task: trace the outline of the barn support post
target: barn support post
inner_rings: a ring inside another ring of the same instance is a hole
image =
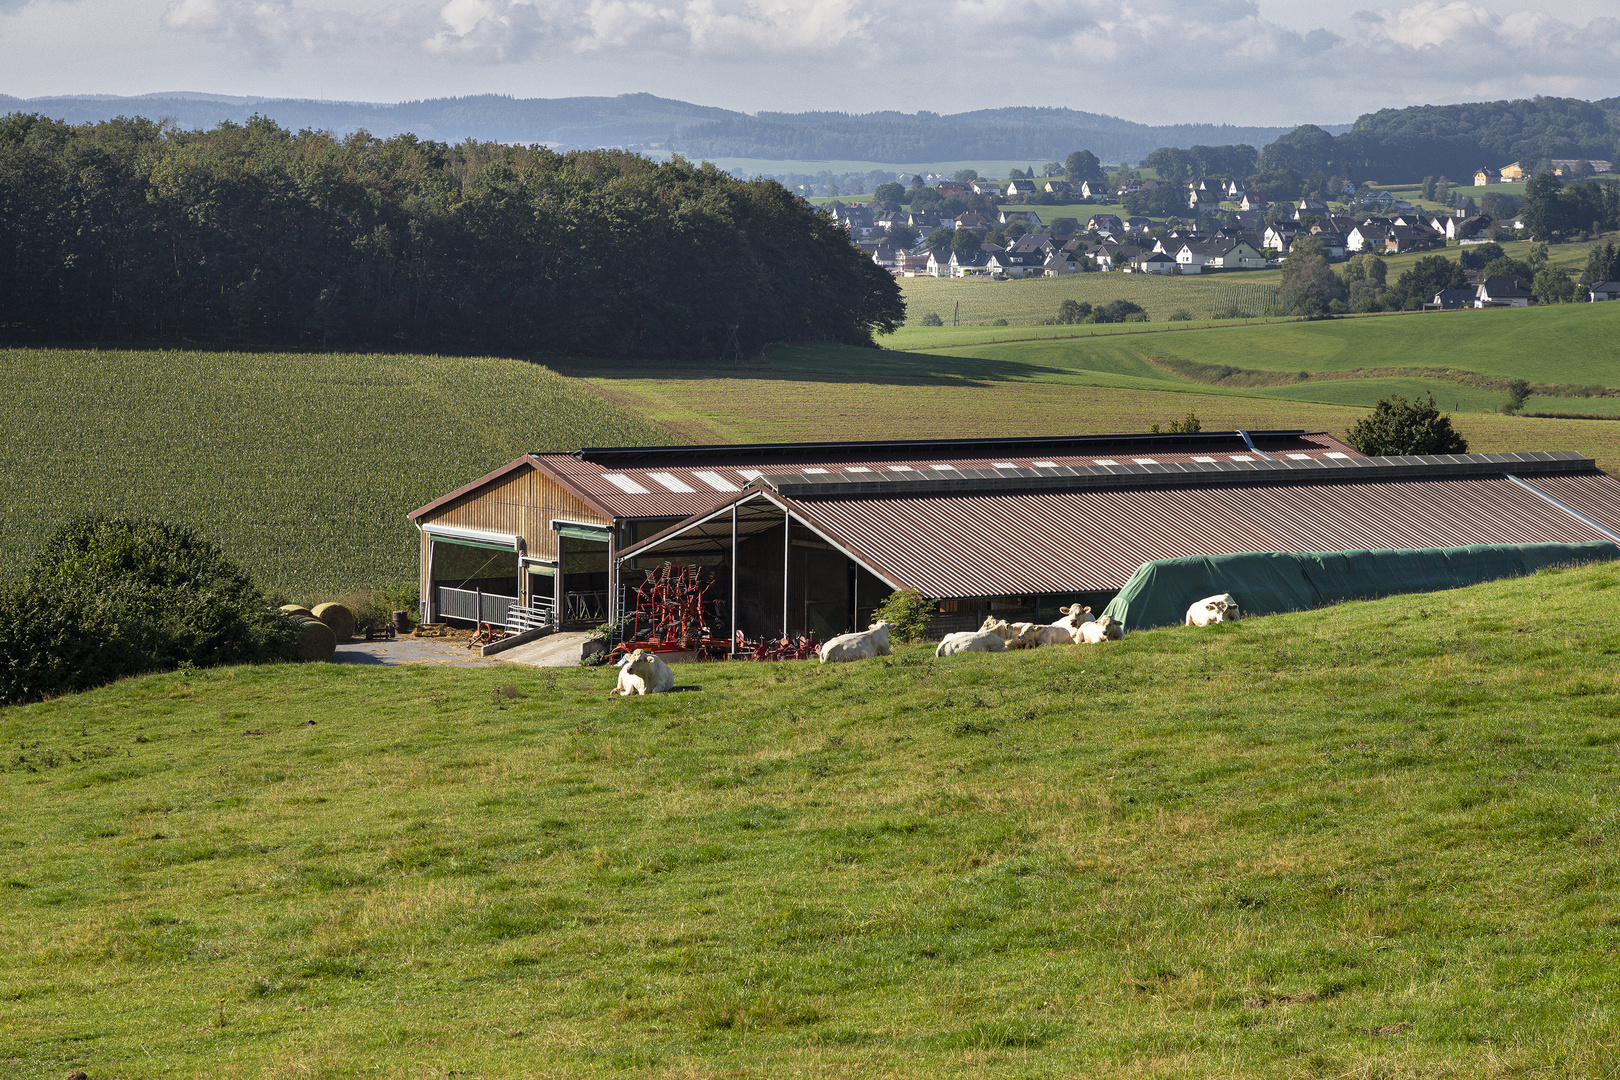
[[[782,639],[785,643],[789,636],[789,567],[791,523],[791,512],[784,512],[783,578]]]
[[[619,570],[616,560],[618,548],[618,522],[616,518],[608,528],[607,555],[608,579],[608,595],[605,607],[608,623],[617,623],[617,604],[618,590],[617,586]]]
[[[738,548],[738,516],[737,505],[734,501],[731,508],[731,548],[730,571],[730,597],[728,607],[730,619],[730,654],[735,655],[737,651],[737,570]]]
[[[421,621],[430,624],[437,621],[436,593],[433,585],[434,579],[434,562],[436,551],[436,541],[429,535],[428,542],[428,553],[425,580],[423,584]]]
[[[564,581],[565,580],[563,538],[561,532],[556,533],[556,568],[554,576],[554,623],[560,630],[564,620],[566,600]]]

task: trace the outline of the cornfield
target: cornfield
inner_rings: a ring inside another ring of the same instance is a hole
[[[417,556],[415,532],[404,516],[409,510],[529,450],[668,442],[666,434],[544,367],[508,359],[397,355],[286,354],[158,350],[0,349],[0,459],[0,576],[13,576],[47,534],[66,519],[88,512],[135,514],[190,524],[224,544],[266,586],[291,592],[336,594],[413,580]]]

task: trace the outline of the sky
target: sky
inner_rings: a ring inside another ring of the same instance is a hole
[[[640,92],[740,110],[955,111],[1014,105],[1064,106],[1148,123],[1221,122],[1248,125],[1346,123],[1375,108],[1545,95],[1596,98],[1620,95],[1620,5],[1614,0],[1546,0],[1534,6],[1502,0],[1428,0],[1362,9],[1312,0],[0,0],[0,92],[20,97],[176,91],[387,102],[482,93],[548,98]]]

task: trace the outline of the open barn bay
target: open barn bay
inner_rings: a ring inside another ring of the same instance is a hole
[[[6,1077],[332,1077],[358,1075],[753,1077],[1434,1077],[1613,1076],[1620,990],[1620,632],[1611,614],[1618,577],[1613,564],[1210,628],[1153,630],[1112,645],[935,660],[925,645],[862,664],[693,664],[677,672],[685,692],[629,701],[604,698],[612,672],[290,666],[152,675],[35,706],[1,710],[0,928],[0,1055]]]

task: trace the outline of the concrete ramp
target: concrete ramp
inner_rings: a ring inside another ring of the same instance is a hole
[[[558,632],[498,653],[492,658],[504,662],[515,663],[538,667],[577,667],[588,651],[600,651],[603,647],[591,634],[584,632]]]

